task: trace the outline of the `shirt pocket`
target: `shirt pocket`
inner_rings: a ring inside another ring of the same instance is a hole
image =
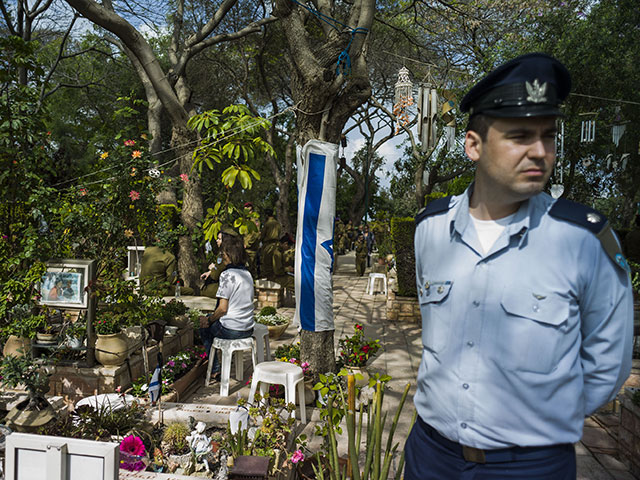
[[[552,293],[537,292],[521,289],[506,289],[502,295],[501,304],[505,313],[500,319],[498,345],[496,349],[500,358],[496,359],[501,365],[510,370],[540,373],[549,373],[556,367],[564,351],[562,344],[566,341],[570,301]]]
[[[448,344],[451,327],[451,300],[448,298],[452,287],[452,281],[426,281],[418,290],[421,313],[423,321],[422,334],[422,339],[424,347],[435,353],[442,352]]]

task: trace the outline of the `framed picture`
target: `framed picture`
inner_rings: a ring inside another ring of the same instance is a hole
[[[93,278],[95,274],[94,269],[95,261],[91,260],[66,260],[53,261],[47,263],[47,270],[43,276],[40,286],[40,303],[47,306],[67,308],[87,308],[88,304],[88,296],[86,289]]]

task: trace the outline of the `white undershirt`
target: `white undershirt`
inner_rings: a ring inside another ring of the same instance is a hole
[[[470,213],[469,215],[473,222],[481,245],[485,254],[490,251],[491,248],[495,242],[500,236],[508,224],[510,224],[516,213],[510,215],[496,220],[480,220],[476,218]]]

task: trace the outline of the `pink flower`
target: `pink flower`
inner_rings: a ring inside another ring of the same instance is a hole
[[[136,142],[134,141],[136,140],[129,139],[131,140],[126,140],[124,141],[124,145],[130,147],[130,146],[134,146]]]
[[[295,464],[305,459],[304,455],[301,450],[297,450],[292,454],[291,458],[291,462]]]
[[[144,444],[140,437],[129,435],[131,436],[124,437],[120,445],[120,451],[130,455],[143,456],[146,452]]]
[[[184,173],[183,173],[181,175],[180,173],[180,178],[184,183],[188,182],[188,175]]]
[[[181,368],[186,369],[187,367],[186,363],[183,362],[181,365]]]
[[[140,197],[140,193],[134,190],[131,190],[129,194],[129,196],[133,202],[139,199]]]
[[[175,362],[172,360],[170,361],[168,361],[167,364],[168,366],[173,367],[175,366]]]
[[[121,388],[120,384],[117,388],[116,386],[115,392],[119,394],[120,393],[121,393],[122,386]]]

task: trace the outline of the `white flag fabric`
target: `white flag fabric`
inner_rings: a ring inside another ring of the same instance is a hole
[[[150,384],[149,382],[149,387],[148,392],[149,390],[150,399],[152,403],[156,402],[160,396],[161,392],[161,384],[160,386],[161,378],[161,369],[159,364],[155,370],[152,377]]]
[[[298,187],[298,216],[296,242],[295,271],[296,310],[293,324],[307,331],[325,331],[334,330],[332,281],[333,259],[333,240],[336,197],[336,178],[338,145],[311,139],[303,148],[299,148],[297,157]]]

